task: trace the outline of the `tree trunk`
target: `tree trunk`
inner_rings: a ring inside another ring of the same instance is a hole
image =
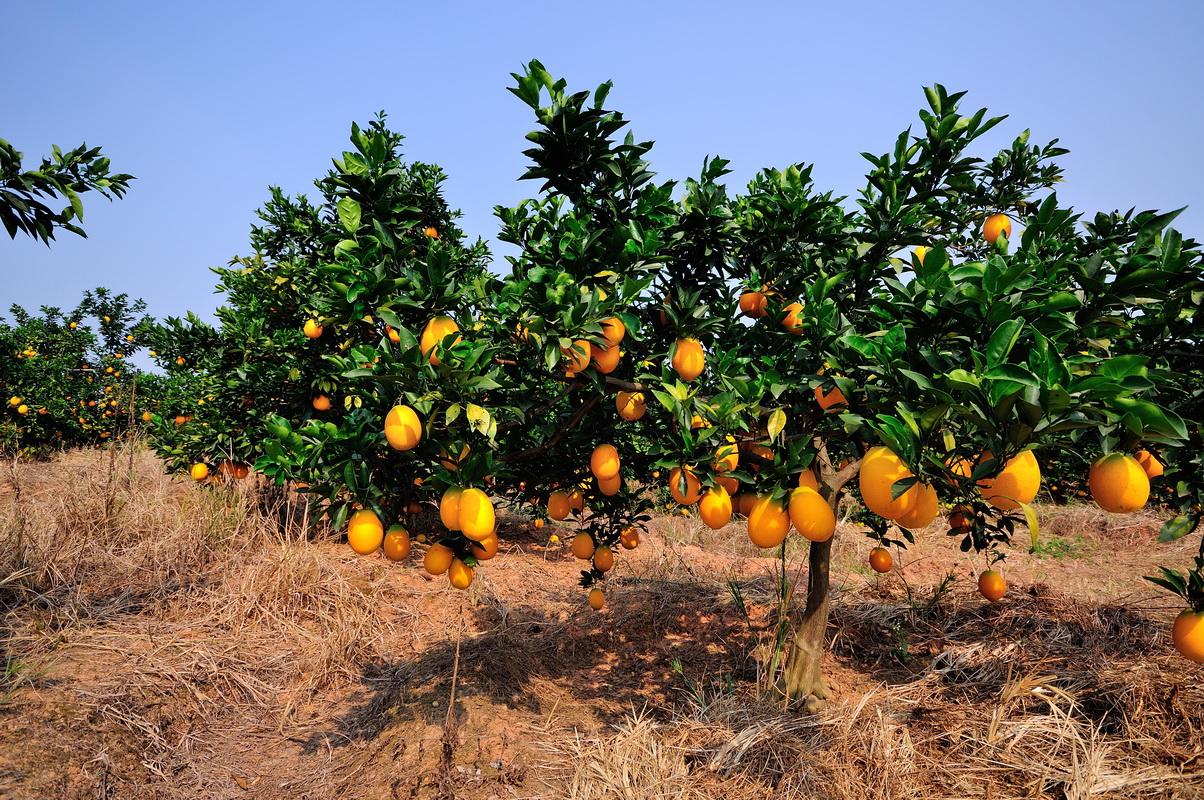
[[[822,675],[822,659],[827,639],[826,633],[829,613],[830,561],[835,534],[826,542],[811,542],[809,549],[806,604],[801,616],[794,620],[786,662],[782,677],[782,691],[789,700],[801,703],[803,708],[809,712],[817,711],[830,696],[830,690]],[[834,473],[829,463],[821,473],[821,492],[836,515],[838,509],[839,499],[844,486],[860,469],[859,459]],[[826,462],[826,453],[821,447],[822,463]]]

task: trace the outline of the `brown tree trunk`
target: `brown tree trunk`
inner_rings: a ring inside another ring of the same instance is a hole
[[[794,621],[782,681],[782,691],[789,700],[801,703],[803,708],[809,712],[817,711],[831,694],[822,674],[822,657],[826,647],[829,610],[830,564],[834,536],[826,542],[812,542],[809,549],[806,603],[802,614]],[[859,471],[860,459],[833,473],[829,464],[821,473],[821,492],[836,515],[843,486]],[[826,460],[826,454],[821,448],[822,462]]]

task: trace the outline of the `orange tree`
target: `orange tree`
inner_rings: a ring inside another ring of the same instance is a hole
[[[357,552],[406,558],[415,526],[434,539],[423,555],[426,568],[465,589],[476,566],[498,552],[494,503],[533,506],[537,520],[573,518],[579,529],[572,546],[596,609],[617,550],[636,546],[654,486],[718,529],[740,511],[754,544],[783,552],[790,527],[810,541],[806,602],[782,614],[780,686],[812,706],[828,694],[820,670],[828,613],[828,575],[836,505],[850,492],[861,497],[876,569],[889,569],[889,547],[906,545],[948,506],[947,530],[959,547],[984,554],[980,592],[996,601],[1007,588],[997,564],[1017,527],[1039,530],[1031,503],[1040,488],[1039,453],[1077,464],[1101,507],[1123,512],[1142,507],[1162,461],[1181,512],[1166,528],[1167,537],[1187,534],[1199,520],[1199,365],[1193,331],[1200,301],[1200,248],[1169,229],[1165,214],[1102,215],[1085,224],[1048,191],[1060,178],[1057,142],[1035,147],[1026,132],[989,160],[969,155],[972,143],[1002,120],[958,111],[960,96],[932,86],[918,132],[904,131],[887,154],[871,155],[866,187],[853,202],[815,191],[806,165],[763,171],[735,198],[721,184],[727,164],[715,158],[683,186],[656,181],[645,160],[652,144],[622,135],[627,122],[605,106],[609,85],[574,93],[532,61],[511,90],[536,113],[526,178],[542,181],[539,197],[497,211],[504,240],[517,248],[502,279],[485,272],[483,249],[465,246],[437,192],[440,172],[399,161],[399,138],[374,122],[323,181],[320,206],[275,197],[255,235],[257,256],[220,273],[232,300],[215,331],[192,325],[169,336],[187,348],[213,386],[216,412],[251,433],[245,454],[270,476],[304,485]],[[1199,610],[1204,601],[1200,561],[1186,575],[1168,571],[1159,579]],[[1192,615],[1182,628],[1185,653],[1201,635]],[[195,446],[212,448],[213,437],[199,431]]]
[[[0,442],[7,448],[40,455],[63,447],[93,445],[109,440],[140,420],[141,407],[153,402],[154,394],[134,385],[141,374],[127,359],[141,347],[141,340],[150,324],[143,302],[100,288],[85,293],[83,300],[71,311],[45,306],[37,314],[15,305],[10,308],[11,325],[0,322],[0,390],[5,404],[0,415]]]

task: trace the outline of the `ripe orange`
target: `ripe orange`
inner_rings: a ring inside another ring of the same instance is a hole
[[[732,505],[729,493],[722,487],[713,487],[705,492],[702,496],[699,503],[699,515],[703,522],[712,529],[717,530],[723,528],[730,521],[732,514]]]
[[[25,404],[20,404],[16,410],[18,414],[23,416],[28,414],[30,408]],[[108,413],[106,411],[106,416]]]
[[[984,237],[989,244],[994,245],[1001,235],[1010,239],[1012,229],[1010,220],[1005,214],[995,214],[988,217],[985,221],[983,227],[983,233]]]
[[[450,316],[436,316],[428,321],[420,337],[420,352],[427,357],[430,364],[438,366],[441,362],[436,353],[437,346],[444,341],[446,337],[459,331],[458,325]],[[446,344],[445,347],[453,347],[462,341],[461,336],[457,336],[450,344]]]
[[[632,527],[628,527],[623,530],[620,535],[620,543],[623,548],[628,550],[632,550],[636,548],[640,541],[640,536],[638,531]]]
[[[995,476],[977,481],[983,498],[994,507],[1003,510],[1013,510],[1019,507],[1020,503],[1031,503],[1040,488],[1041,476],[1040,468],[1031,450],[1025,450],[1010,459],[1002,470]],[[990,451],[984,452],[980,460],[985,461],[992,457]]]
[[[973,510],[970,506],[962,505],[958,505],[952,510],[948,518],[950,529],[965,533],[970,531],[973,521]]]
[[[568,515],[571,509],[571,505],[568,496],[564,492],[556,491],[549,496],[548,505],[548,516],[555,520],[564,520]]]
[[[992,570],[987,570],[981,573],[978,582],[978,589],[981,595],[992,603],[997,602],[1003,597],[1007,590],[1007,586],[1006,582],[999,572]]]
[[[533,522],[533,527],[537,530],[542,529],[545,524],[544,520],[541,518],[536,518]]]
[[[596,611],[600,610],[603,608],[605,601],[605,596],[603,592],[600,588],[592,588],[587,596],[587,601],[590,608]]]
[[[448,568],[448,576],[450,584],[455,588],[461,590],[467,589],[472,582],[473,578],[473,569],[464,564],[460,559],[454,558]]]
[[[715,475],[715,481],[727,491],[729,495],[734,496],[739,490],[740,484],[739,480],[733,477],[722,475]]]
[[[569,493],[568,497],[570,508],[576,511],[582,511],[584,507],[584,494],[578,489]]]
[[[870,449],[863,460],[859,475],[859,487],[866,506],[872,512],[886,519],[894,519],[906,510],[907,503],[902,496],[892,499],[893,483],[914,475],[896,454],[885,446],[878,446]]]
[[[632,421],[640,419],[646,411],[644,394],[640,392],[633,392],[619,391],[616,396],[616,410],[624,420]]]
[[[176,358],[175,363],[180,366],[181,366],[185,365],[186,361],[184,357],[181,356]]]
[[[190,476],[196,481],[201,481],[207,478],[209,474],[209,469],[207,465],[203,463],[194,463],[190,469]]]
[[[835,532],[836,522],[835,516],[829,504],[816,490],[806,487],[795,488],[791,495],[789,505],[789,517],[796,530],[807,539],[814,542],[823,542],[831,538]]]
[[[738,467],[739,459],[738,447],[735,443],[733,438],[729,436],[726,442],[717,448],[715,460],[712,464],[712,468],[719,473],[728,472],[734,470]]]
[[[611,317],[605,319],[601,322],[602,332],[604,338],[610,348],[616,348],[624,339],[626,332],[625,324],[617,317]]]
[[[394,344],[400,344],[400,335],[397,330],[390,326],[386,326],[386,335],[390,342]]]
[[[701,493],[701,484],[690,467],[685,467],[683,479],[683,471],[681,467],[674,467],[671,471],[669,477],[669,486],[671,495],[675,501],[682,505],[692,505],[698,501]],[[684,479],[685,487],[684,494],[681,487]]]
[[[739,309],[745,316],[755,319],[764,317],[767,312],[767,299],[762,291],[750,291],[742,292],[739,298]]]
[[[617,368],[622,354],[618,346],[610,346],[596,345],[592,347],[592,363],[597,371],[602,374],[610,374]]]
[[[938,513],[938,498],[935,490],[930,484],[916,483],[909,488],[899,499],[904,501],[904,510],[895,519],[896,523],[905,528],[912,530],[924,529],[934,521]]]
[[[475,488],[468,488],[461,492],[457,503],[458,527],[468,539],[479,542],[494,534],[496,517],[492,502],[482,490]]]
[[[593,555],[593,563],[595,568],[604,573],[613,568],[614,564],[614,556],[612,551],[609,547],[603,546],[597,548]]]
[[[408,532],[402,525],[391,525],[383,538],[382,549],[384,554],[390,561],[401,561],[407,558],[411,549],[411,540]]]
[[[874,547],[869,554],[869,563],[872,569],[876,572],[882,574],[889,572],[893,566],[893,559],[889,551],[882,547]]]
[[[423,229],[423,233],[425,237],[433,239],[439,239],[440,236],[436,228],[432,226],[427,226]]]
[[[611,478],[607,479],[597,478],[597,484],[599,492],[605,496],[613,496],[621,490],[622,486],[622,479],[618,474]]]
[[[439,542],[429,547],[424,557],[424,567],[430,575],[439,575],[447,572],[454,558],[454,551]]]
[[[1157,457],[1148,451],[1143,449],[1134,456],[1149,478],[1161,477],[1164,473],[1164,467]]]
[[[798,487],[804,487],[812,489],[818,492],[819,488],[818,478],[813,470],[809,468],[801,471],[798,477]]]
[[[142,413],[141,418],[143,422],[148,422],[152,421],[153,417],[152,413],[148,411]]]
[[[375,512],[367,509],[361,509],[352,515],[348,524],[348,541],[353,550],[360,555],[366,555],[372,553],[381,546],[384,535],[383,525]]]
[[[589,341],[581,339],[574,341],[569,348],[561,348],[562,356],[570,362],[566,368],[566,374],[571,377],[587,369],[591,361],[592,355],[592,347]]]
[[[422,424],[416,412],[407,405],[395,405],[386,415],[384,421],[384,432],[389,445],[394,449],[401,451],[410,450],[418,444],[422,435]]]
[[[693,430],[704,429],[712,427],[712,425],[709,421],[699,414],[693,414],[691,418],[690,428]]]
[[[824,393],[822,386],[816,386],[814,390],[814,394],[817,401],[821,408],[825,411],[847,405],[847,399],[839,387],[834,387],[831,391]]]
[[[693,338],[682,338],[677,340],[673,348],[673,353],[671,361],[672,366],[682,380],[689,382],[694,380],[703,372],[705,365],[705,356],[700,342]]]
[[[760,548],[769,548],[778,546],[783,542],[790,527],[790,519],[788,513],[781,503],[769,495],[755,497],[748,515],[748,534],[751,541]]]
[[[596,446],[591,455],[590,465],[593,475],[600,480],[613,478],[619,475],[620,467],[620,460],[618,451],[612,444],[604,443]]]
[[[803,322],[802,318],[803,306],[800,302],[792,302],[783,309],[784,312],[781,321],[782,326],[790,333],[794,335],[801,335],[803,332]]]
[[[452,487],[446,490],[440,501],[439,508],[440,519],[446,528],[454,531],[460,529],[460,500],[463,490],[458,487]]]
[[[498,553],[499,542],[495,533],[487,537],[479,542],[475,542],[470,545],[470,550],[479,562],[492,559]]]
[[[303,330],[305,336],[311,339],[315,339],[319,338],[323,335],[324,329],[315,319],[309,319],[304,323]]]
[[[1150,488],[1149,479],[1145,471],[1137,460],[1130,456],[1118,453],[1113,453],[1104,456],[1095,462],[1090,469],[1088,479],[1088,486],[1095,503],[1105,510],[1114,513],[1130,513],[1143,507],[1148,499]]]
[[[1182,611],[1177,617],[1172,628],[1172,637],[1175,647],[1183,656],[1196,663],[1204,663],[1204,611],[1197,611],[1189,608]]]
[[[752,492],[746,492],[740,494],[735,497],[734,503],[736,511],[742,516],[747,517],[751,511],[757,497]]]
[[[318,411],[321,412],[329,411],[331,407],[331,401],[326,395],[319,395],[313,399],[312,404],[313,408]]]
[[[570,549],[573,555],[578,558],[583,560],[592,558],[595,549],[593,541],[589,534],[583,532],[576,535],[571,542]]]

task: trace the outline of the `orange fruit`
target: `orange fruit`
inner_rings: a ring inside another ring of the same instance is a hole
[[[618,451],[612,444],[604,443],[596,446],[591,455],[590,465],[593,475],[600,480],[613,478],[619,475],[620,467],[620,460]]]
[[[440,518],[445,527],[454,531],[460,529],[460,500],[463,490],[458,487],[451,487],[444,492],[439,504],[439,510]]]
[[[571,377],[587,369],[591,361],[592,355],[592,347],[589,341],[582,339],[574,341],[569,348],[561,348],[561,353],[569,362],[565,372]]]
[[[1154,455],[1147,450],[1144,449],[1136,453],[1134,457],[1141,466],[1149,478],[1161,477],[1164,473],[1164,466]]]
[[[592,538],[586,533],[579,533],[571,540],[570,549],[573,555],[578,558],[583,560],[592,558],[594,554],[595,548]]]
[[[449,316],[436,316],[428,321],[420,337],[420,350],[423,355],[428,357],[429,364],[438,366],[441,362],[436,353],[436,347],[450,335],[459,331],[458,324]],[[461,342],[461,337],[457,336],[450,344],[444,346],[450,348]]]
[[[739,490],[740,484],[739,480],[733,477],[722,475],[716,475],[714,480],[728,492],[728,494],[734,496]]]
[[[438,575],[446,573],[455,558],[454,553],[449,547],[437,542],[429,547],[424,557],[424,567],[429,574]]]
[[[795,488],[791,495],[789,505],[789,517],[796,530],[805,538],[814,542],[823,542],[831,538],[835,532],[836,518],[829,504],[816,490],[806,487]]]
[[[386,326],[386,335],[390,342],[394,344],[400,344],[400,336],[398,331],[390,326]]]
[[[742,516],[747,517],[751,510],[756,498],[756,496],[750,492],[746,492],[740,494],[735,497],[734,503],[736,511]]]
[[[700,342],[693,338],[682,338],[677,340],[673,348],[673,353],[671,361],[672,366],[682,380],[689,382],[694,380],[703,372],[705,365],[705,356]]]
[[[207,478],[209,474],[209,469],[207,465],[203,463],[194,463],[190,469],[190,476],[196,481],[201,481]]]
[[[621,490],[622,486],[622,479],[618,474],[609,479],[597,478],[597,484],[599,492],[605,496],[613,496]]]
[[[963,532],[969,532],[973,523],[973,510],[970,506],[960,505],[953,509],[948,518],[950,529]]]
[[[835,387],[830,391],[824,392],[822,386],[816,386],[814,390],[814,394],[817,401],[821,408],[825,411],[847,405],[847,399],[839,387]]]
[[[693,414],[691,418],[690,428],[693,430],[703,429],[712,427],[711,423],[701,415],[697,414]]]
[[[389,445],[396,450],[403,451],[411,449],[419,443],[422,435],[422,424],[416,412],[407,405],[395,405],[386,415],[384,421],[384,432]]]
[[[467,566],[459,558],[453,558],[447,572],[450,584],[455,588],[461,590],[467,589],[472,582],[474,572],[472,568]]]
[[[983,233],[984,237],[989,244],[994,245],[1001,235],[1010,239],[1012,229],[1010,220],[1005,214],[995,214],[988,217],[985,221],[983,227]]]
[[[882,574],[889,572],[892,568],[893,564],[893,559],[889,551],[882,547],[874,547],[869,554],[869,563],[872,569],[876,572]]]
[[[783,309],[783,315],[781,319],[782,326],[790,333],[794,335],[801,335],[803,332],[803,322],[802,318],[803,306],[800,302],[792,302]]]
[[[1007,586],[1006,582],[999,572],[992,570],[987,570],[981,573],[978,582],[978,589],[981,595],[993,603],[998,601],[1003,597],[1007,590]]]
[[[457,503],[458,527],[469,540],[480,542],[493,535],[495,531],[496,516],[492,501],[481,489],[469,488],[461,492]]]
[[[733,438],[729,436],[726,442],[717,448],[714,462],[711,464],[714,471],[719,473],[728,472],[734,470],[738,467],[739,459],[738,448]]]
[[[153,415],[149,412],[144,412],[141,416],[143,422],[149,422],[153,420]]]
[[[568,515],[571,509],[570,501],[568,497],[564,492],[556,491],[549,496],[548,505],[548,516],[554,520],[564,520]]]
[[[613,316],[606,319],[602,320],[601,325],[603,337],[609,347],[616,348],[624,339],[626,332],[626,327],[622,320]]]
[[[331,406],[331,401],[326,395],[319,395],[312,400],[312,405],[314,409],[320,412],[330,411]]]
[[[682,505],[692,505],[698,501],[701,493],[701,485],[698,479],[689,467],[685,467],[683,479],[683,471],[681,467],[674,467],[671,471],[669,477],[669,486],[671,495],[675,501]],[[684,479],[685,487],[684,494],[681,487]]]
[[[717,530],[723,528],[730,521],[732,514],[732,505],[729,493],[722,487],[713,487],[704,493],[699,502],[699,515],[703,522],[712,529]]]
[[[1172,626],[1172,637],[1175,647],[1183,656],[1196,663],[1204,663],[1204,611],[1197,611],[1189,608],[1180,612]]]
[[[895,518],[895,522],[905,528],[912,530],[924,529],[934,521],[938,513],[938,498],[935,489],[929,484],[915,483],[899,499],[904,501],[904,510]]]
[[[568,499],[571,509],[578,511],[582,511],[584,507],[584,496],[581,490],[574,490],[568,494]]]
[[[638,531],[632,527],[628,527],[623,530],[620,535],[620,543],[623,548],[628,550],[632,550],[636,548],[640,541],[640,536]]]
[[[491,560],[498,552],[499,542],[495,533],[479,541],[470,545],[470,550],[474,556],[479,561]]]
[[[603,608],[605,601],[605,596],[603,592],[600,588],[592,588],[587,596],[587,601],[590,608],[596,611]]]
[[[618,346],[608,346],[596,345],[592,347],[592,362],[596,370],[602,374],[611,374],[617,367],[622,354]]]
[[[801,471],[798,477],[798,487],[804,487],[809,488],[818,492],[819,488],[818,478],[813,470],[809,468]]]
[[[619,391],[616,395],[616,410],[624,420],[632,421],[640,419],[646,411],[644,394],[640,392],[633,392]]]
[[[427,226],[423,228],[423,233],[425,237],[433,239],[439,239],[440,236],[436,228],[432,226]]]
[[[748,534],[751,541],[760,548],[770,548],[778,546],[783,542],[790,527],[790,519],[786,510],[781,503],[768,495],[756,496],[748,514]]]
[[[900,480],[914,475],[896,454],[885,446],[877,446],[869,450],[863,460],[859,475],[859,486],[865,506],[875,514],[887,519],[893,519],[906,510],[908,502],[901,497],[892,499],[893,484]]]
[[[1040,488],[1041,476],[1040,468],[1031,450],[1025,450],[1010,459],[1005,466],[996,476],[977,481],[983,498],[994,507],[1003,510],[1013,510],[1019,507],[1019,503],[1031,503]],[[983,454],[981,461],[989,460],[991,456],[989,451]]]
[[[739,299],[739,309],[745,316],[755,319],[764,317],[767,312],[767,299],[762,291],[750,291],[741,292]]]
[[[384,528],[376,513],[367,509],[361,509],[351,515],[348,525],[348,541],[353,550],[360,555],[366,555],[372,553],[381,546],[384,535]]]
[[[1104,510],[1114,513],[1130,513],[1143,507],[1148,499],[1150,489],[1149,478],[1139,462],[1131,456],[1118,453],[1114,453],[1104,456],[1095,462],[1090,469],[1088,477],[1088,487],[1095,502]]]
[[[311,339],[315,339],[319,338],[323,335],[324,329],[315,319],[309,319],[304,323],[303,330],[305,336]]]
[[[536,518],[533,522],[533,526],[536,530],[541,529],[545,526],[545,521],[541,518]]]
[[[603,546],[597,548],[593,555],[593,563],[595,568],[604,573],[613,568],[614,564],[614,556],[612,551],[609,547]]]
[[[401,561],[407,558],[411,549],[411,541],[408,531],[401,525],[391,525],[383,538],[382,549],[384,554],[390,561]]]

